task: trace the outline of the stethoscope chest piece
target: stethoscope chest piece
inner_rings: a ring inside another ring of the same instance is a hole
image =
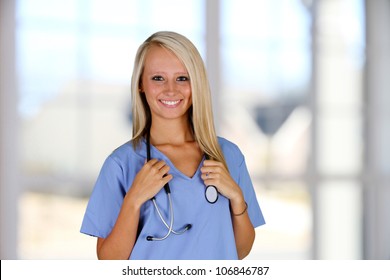
[[[205,193],[205,197],[208,202],[212,204],[216,202],[218,199],[218,192],[216,187],[212,185],[210,185],[206,187]]]

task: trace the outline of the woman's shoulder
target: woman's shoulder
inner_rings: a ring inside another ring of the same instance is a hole
[[[218,136],[218,141],[227,162],[228,161],[232,159],[236,162],[238,158],[243,159],[243,155],[240,149],[236,144],[225,138],[221,137]]]
[[[225,149],[234,151],[238,151],[240,150],[238,146],[234,143],[227,139],[223,137],[218,136],[217,138],[219,143],[219,144],[223,150]]]
[[[133,142],[130,140],[125,143],[114,149],[108,157],[114,160],[119,163],[127,162],[132,159],[136,158],[140,156],[140,147],[134,148]]]

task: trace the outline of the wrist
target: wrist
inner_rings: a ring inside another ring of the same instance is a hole
[[[248,206],[248,205],[245,201],[245,207],[241,212],[237,213],[236,213],[233,211],[230,213],[234,216],[240,216],[246,213],[244,212],[247,212]]]
[[[245,201],[243,196],[241,195],[235,198],[230,200],[230,205],[231,213],[234,215],[239,214],[246,211],[247,205]]]
[[[132,209],[132,210],[139,211],[141,207],[144,203],[144,201],[143,201],[131,191],[131,188],[126,195],[123,203],[128,207]]]

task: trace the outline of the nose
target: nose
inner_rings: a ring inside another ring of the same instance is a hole
[[[166,82],[164,91],[165,91],[164,93],[169,96],[172,96],[176,94],[177,92],[177,88],[176,81],[175,81],[170,80]]]

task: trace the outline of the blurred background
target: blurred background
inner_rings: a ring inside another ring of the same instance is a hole
[[[154,0],[0,0],[0,115],[0,259],[96,259],[95,248],[96,240],[79,232],[86,205],[102,163],[111,151],[131,138],[130,103],[130,81],[135,53],[139,45],[151,34],[160,30],[172,30],[183,34],[195,43],[206,63],[211,84],[218,134],[236,143],[244,153],[267,224],[255,230],[257,237],[249,259],[390,259],[390,251],[390,0],[385,0]]]

